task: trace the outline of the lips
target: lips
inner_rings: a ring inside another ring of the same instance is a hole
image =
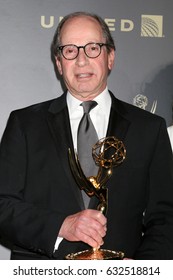
[[[76,74],[76,77],[79,79],[88,78],[92,77],[93,74],[91,73],[79,73],[81,74]]]

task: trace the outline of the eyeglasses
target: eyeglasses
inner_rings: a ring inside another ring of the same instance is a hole
[[[87,57],[91,58],[95,58],[99,56],[101,52],[101,48],[104,46],[108,46],[108,44],[102,43],[89,43],[84,46],[78,46],[71,44],[66,45],[58,47],[58,48],[61,52],[64,58],[68,60],[72,60],[76,58],[77,57],[79,53],[79,49],[83,49]]]

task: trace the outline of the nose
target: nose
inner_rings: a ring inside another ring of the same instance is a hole
[[[86,65],[87,63],[88,65],[88,58],[85,53],[83,48],[80,48],[79,51],[78,55],[76,59],[76,64],[81,67]]]

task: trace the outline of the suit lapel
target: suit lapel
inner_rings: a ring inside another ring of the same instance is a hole
[[[110,92],[112,100],[112,104],[111,109],[109,123],[107,132],[107,136],[114,136],[118,139],[124,141],[130,124],[130,122],[126,117],[127,113],[122,103],[122,102],[115,98],[113,94]]]
[[[53,102],[50,107],[48,112],[47,119],[48,124],[56,146],[58,156],[57,160],[61,160],[60,161],[64,169],[64,176],[68,177],[70,184],[68,185],[72,188],[77,201],[82,209],[84,208],[83,200],[82,199],[81,192],[75,182],[70,169],[68,157],[68,149],[70,148],[73,153],[74,150],[71,131],[69,116],[66,101],[66,94],[63,94],[63,95],[54,101]]]

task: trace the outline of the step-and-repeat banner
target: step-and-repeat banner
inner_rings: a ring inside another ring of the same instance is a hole
[[[9,114],[12,110],[53,98],[62,94],[63,90],[60,82],[56,76],[50,55],[50,46],[56,26],[63,16],[71,12],[78,11],[89,11],[100,15],[104,18],[110,29],[115,40],[117,50],[115,66],[109,78],[109,89],[119,98],[143,109],[159,115],[165,118],[168,126],[172,125],[173,83],[173,1],[166,0],[63,0],[0,0],[0,138],[4,130]],[[9,244],[4,244],[2,239],[0,247],[0,259],[9,259],[10,255]]]

